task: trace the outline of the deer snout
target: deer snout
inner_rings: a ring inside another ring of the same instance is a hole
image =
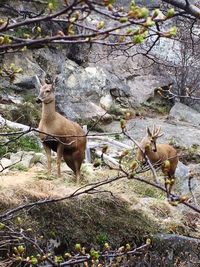
[[[152,142],[152,150],[153,152],[157,152],[157,149],[156,142]]]
[[[36,103],[41,103],[42,102],[40,98],[38,96],[36,99]]]

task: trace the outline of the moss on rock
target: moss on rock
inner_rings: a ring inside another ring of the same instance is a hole
[[[80,199],[73,199],[69,201],[45,205],[41,209],[37,207],[31,210],[30,215],[33,221],[39,222],[40,227],[36,230],[45,233],[46,239],[58,237],[68,246],[72,246],[77,242],[86,245],[94,244],[99,245],[100,240],[108,241],[113,247],[118,246],[123,242],[128,242],[133,241],[141,243],[146,235],[156,232],[160,228],[152,222],[140,211],[132,210],[126,202],[119,199],[104,197],[95,197],[87,196]]]

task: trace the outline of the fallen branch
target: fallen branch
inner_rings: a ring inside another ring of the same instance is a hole
[[[105,136],[95,135],[97,136],[92,136],[88,135],[88,140],[93,139],[91,140],[95,139],[96,140],[100,140],[115,146],[126,149],[131,149],[129,150],[133,149],[133,147],[129,145],[123,143],[112,139]]]
[[[115,166],[113,167],[119,167],[120,166],[119,162],[110,156],[106,154],[103,154],[104,161],[108,161],[108,164],[111,164]],[[98,157],[102,157],[102,152],[100,151],[95,151],[95,153]],[[111,167],[112,169],[112,166]]]

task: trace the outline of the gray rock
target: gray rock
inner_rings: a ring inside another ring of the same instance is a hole
[[[115,89],[119,91],[122,91],[121,87],[107,76],[106,72],[102,68],[98,67],[92,67],[92,66],[84,68],[79,66],[74,62],[68,59],[62,67],[62,70],[58,77],[56,84],[56,92],[58,107],[60,112],[64,114],[71,119],[94,119],[101,116],[107,112],[100,107],[100,98],[104,95]],[[124,93],[124,98],[128,97]],[[123,93],[121,93],[122,97],[123,99]]]
[[[18,87],[22,89],[23,88],[25,90],[37,88],[38,90],[40,85],[39,86],[38,81],[36,77],[37,76],[22,76],[21,79],[19,75],[18,77],[19,78],[15,80],[14,84]]]
[[[80,44],[70,44],[63,49],[51,48],[44,48],[27,51],[23,53],[9,55],[5,55],[2,63],[8,64],[13,63],[17,66],[23,68],[23,73],[18,75],[13,84],[3,79],[0,87],[5,89],[10,88],[17,90],[28,90],[37,87],[34,76],[36,75],[43,79],[48,73],[49,79],[53,79],[59,73],[59,93],[60,97],[58,98],[60,111],[72,118],[78,119],[83,115],[78,113],[78,105],[82,105],[81,112],[86,105],[88,100],[99,107],[99,99],[112,91],[113,100],[119,100],[121,104],[136,106],[144,102],[153,95],[155,87],[168,84],[169,74],[166,73],[165,77],[161,77],[158,68],[142,68],[148,66],[148,61],[140,56],[132,56],[139,53],[139,47],[135,47],[126,50],[126,53],[122,54],[114,49],[100,45],[92,45],[92,46]],[[176,49],[174,49],[173,40],[164,38],[157,43],[151,51],[152,54],[163,58],[166,64],[172,60],[178,59],[177,54],[180,49],[179,42],[176,42]],[[50,26],[52,34],[56,34],[58,30],[66,30],[64,25],[60,21],[59,25],[53,25],[50,23],[42,28],[47,31]],[[151,0],[139,0],[136,4],[145,5],[149,7],[158,7],[161,1]],[[87,22],[94,27],[101,18],[100,14],[96,15],[91,15],[87,18]],[[130,4],[130,0],[116,0],[117,5],[121,5],[128,8]],[[27,8],[23,3],[16,1],[14,5],[22,10]],[[75,63],[73,69],[70,65],[74,64],[65,58],[67,57],[80,64],[84,64],[85,68]],[[29,1],[29,9],[35,11],[35,6]],[[106,21],[106,25],[111,26],[115,25],[115,22]],[[170,76],[170,83],[174,78]],[[118,91],[118,96],[114,95]]]
[[[11,107],[11,104],[21,104],[23,100],[23,97],[19,96],[21,95],[18,95],[11,93],[8,94],[8,93],[4,91],[4,92],[1,93],[0,97],[0,101],[1,105],[0,103],[1,106],[0,106],[2,109],[6,109],[8,107],[5,105],[10,104]]]
[[[189,265],[183,265],[186,266],[190,266],[190,263],[192,260],[192,266],[197,267],[199,266],[199,252],[200,240],[198,239],[188,237],[174,234],[158,234],[153,236],[152,241],[153,241],[152,250],[157,256],[157,258],[155,254],[155,260],[154,264],[152,261],[152,266],[175,266],[176,259],[177,260],[179,260],[184,263],[188,263]]]
[[[8,65],[12,63],[16,65],[16,67],[22,68],[23,72],[18,74],[15,79],[13,83],[9,83],[6,79],[0,87],[5,89],[8,88],[20,91],[31,89],[33,89],[36,85],[36,81],[35,76],[41,77],[41,78],[45,76],[45,73],[43,69],[36,63],[32,57],[32,55],[29,51],[24,53],[14,54],[11,56],[10,54],[6,54],[4,58],[4,63],[5,61],[7,66]]]
[[[7,167],[11,166],[12,163],[10,159],[6,158],[1,158],[0,163],[0,174],[1,172],[5,173],[10,169]]]
[[[186,179],[188,179],[189,173],[189,167],[184,164],[180,161],[179,160],[175,174],[176,177],[180,177],[181,180]]]
[[[169,80],[166,78],[161,76],[145,75],[141,75],[139,76],[131,78],[133,79],[128,79],[127,83],[130,87],[131,92],[131,96],[132,98],[137,100],[138,104],[141,104],[145,102],[150,98],[153,98],[154,96],[154,92],[157,87],[161,87],[165,85],[169,84]]]
[[[139,5],[145,5],[145,6],[147,5],[149,7],[158,7],[161,2],[160,0],[138,0],[137,3]],[[124,6],[129,6],[130,4],[130,0],[117,0],[116,3],[119,4],[123,5]]]
[[[189,168],[192,178],[190,179],[190,183],[191,189],[195,197],[197,196],[198,198],[198,204],[200,204],[199,194],[200,186],[200,178],[199,180],[200,174],[200,165],[198,164],[191,164],[190,163]],[[184,191],[184,186],[183,189]]]
[[[188,182],[189,176],[189,171],[190,171],[189,167],[185,165],[180,161],[179,160],[175,174],[176,180],[176,191],[178,191],[181,195],[186,194],[189,192]]]
[[[35,153],[35,157],[33,158],[32,163],[37,164],[37,163],[41,163],[42,165],[46,165],[47,163],[47,158],[45,154],[41,153]]]
[[[109,94],[106,95],[101,97],[100,99],[100,103],[101,107],[107,111],[109,111],[113,103],[113,100],[111,95]]]
[[[161,2],[161,0],[138,0],[136,1],[137,5],[143,6],[141,5],[144,5],[152,8],[155,7],[159,7],[159,6]],[[129,7],[130,5],[130,0],[116,0],[116,4],[119,5],[123,6],[124,7]],[[96,0],[96,2],[98,2],[102,3],[102,1],[100,0]]]
[[[12,153],[10,157],[10,159],[13,165],[14,164],[18,164],[18,163],[26,168],[29,168],[33,166],[34,162],[35,162],[36,156],[35,152],[28,152],[20,151],[16,153]]]
[[[171,116],[177,120],[189,122],[193,124],[194,125],[200,125],[200,113],[190,107],[178,102],[172,107],[172,109],[170,111],[170,116]]]
[[[48,76],[47,78],[51,80],[49,81],[53,81],[58,73],[60,73],[62,69],[63,64],[65,63],[66,57],[65,50],[60,49],[48,48],[43,48],[41,49],[37,49],[33,51],[33,62],[34,62],[42,69],[44,73],[41,76],[37,75],[41,78],[42,78],[46,75]]]

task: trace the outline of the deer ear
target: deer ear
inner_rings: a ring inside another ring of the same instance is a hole
[[[152,135],[150,131],[149,127],[147,127],[147,132],[149,137],[153,136]]]
[[[53,90],[55,90],[56,84],[58,81],[58,77],[57,77],[53,79],[52,86]]]
[[[39,92],[42,85],[42,82],[41,81],[37,75],[33,76],[35,77],[35,87]]]
[[[51,85],[53,92],[55,91],[56,84],[58,80],[57,76],[54,80],[53,78],[53,81]]]
[[[41,85],[44,86],[46,84],[45,80],[41,79],[39,79]]]
[[[48,85],[50,90],[53,92],[55,91],[55,88],[53,83],[49,84]]]

